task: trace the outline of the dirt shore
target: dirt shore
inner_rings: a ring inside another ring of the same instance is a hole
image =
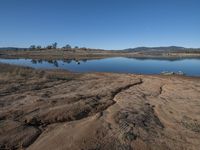
[[[127,150],[170,149],[189,149],[198,150],[200,146],[200,78],[196,78],[176,76],[143,75],[104,73],[86,73],[84,74],[74,73],[58,70],[36,70],[29,68],[0,64],[1,71],[0,72],[0,149],[14,149],[45,150],[43,149],[53,150],[57,149],[62,150],[89,150],[93,149],[104,150],[110,150],[123,149]]]
[[[200,58],[200,53],[192,53],[178,52],[180,53],[174,52],[167,53],[159,52],[128,52],[124,51],[98,50],[91,50],[93,49],[87,50],[73,49],[73,50],[53,49],[46,49],[44,50],[1,50],[0,53],[0,58],[24,58],[35,59],[52,60],[71,59],[79,60],[86,59],[98,59],[112,57],[121,57],[140,58],[154,58],[161,59],[159,58],[166,59],[171,59],[190,58]]]

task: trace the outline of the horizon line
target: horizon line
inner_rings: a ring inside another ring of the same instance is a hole
[[[161,45],[162,46],[139,46],[126,48],[118,49],[110,49],[98,48],[81,46],[77,46],[78,48],[82,49],[81,48],[93,49],[108,50],[125,50],[130,49],[145,48],[167,48],[174,47],[178,48],[193,49],[200,49],[200,47],[192,47],[180,46],[170,45],[166,46],[165,44],[165,46]],[[29,47],[25,47],[11,46],[6,46],[0,47],[0,49],[9,48],[24,49],[29,49],[31,45]],[[33,44],[31,44],[37,46],[41,46],[41,48],[45,48],[49,45],[44,46]],[[66,45],[62,46],[58,46],[56,49],[62,48],[67,45],[67,44]],[[72,46],[70,44],[68,44],[69,45],[72,47],[70,48],[75,48],[76,46]]]

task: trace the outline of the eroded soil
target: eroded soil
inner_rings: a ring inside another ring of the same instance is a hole
[[[194,78],[175,76],[156,76],[125,74],[95,73],[81,74],[55,70],[53,71],[45,71],[0,64],[0,149],[18,149],[41,150],[45,149],[52,150],[67,150],[65,149],[76,150],[107,149],[111,150],[120,149],[130,150],[159,149],[199,149],[200,145],[200,78]]]

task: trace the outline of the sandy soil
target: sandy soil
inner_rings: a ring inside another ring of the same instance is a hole
[[[170,149],[190,149],[198,150],[200,146],[200,78],[194,78],[175,76],[159,76],[141,75],[125,74],[97,73],[81,74],[55,70],[53,71],[34,70],[32,69],[0,64],[1,71],[0,72],[0,149],[17,149],[40,150],[89,150],[93,149],[104,150],[110,150],[123,149],[127,150]]]

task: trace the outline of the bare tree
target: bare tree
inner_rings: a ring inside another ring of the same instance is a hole
[[[58,44],[56,43],[58,42],[56,42],[52,44],[52,48],[56,49]]]

